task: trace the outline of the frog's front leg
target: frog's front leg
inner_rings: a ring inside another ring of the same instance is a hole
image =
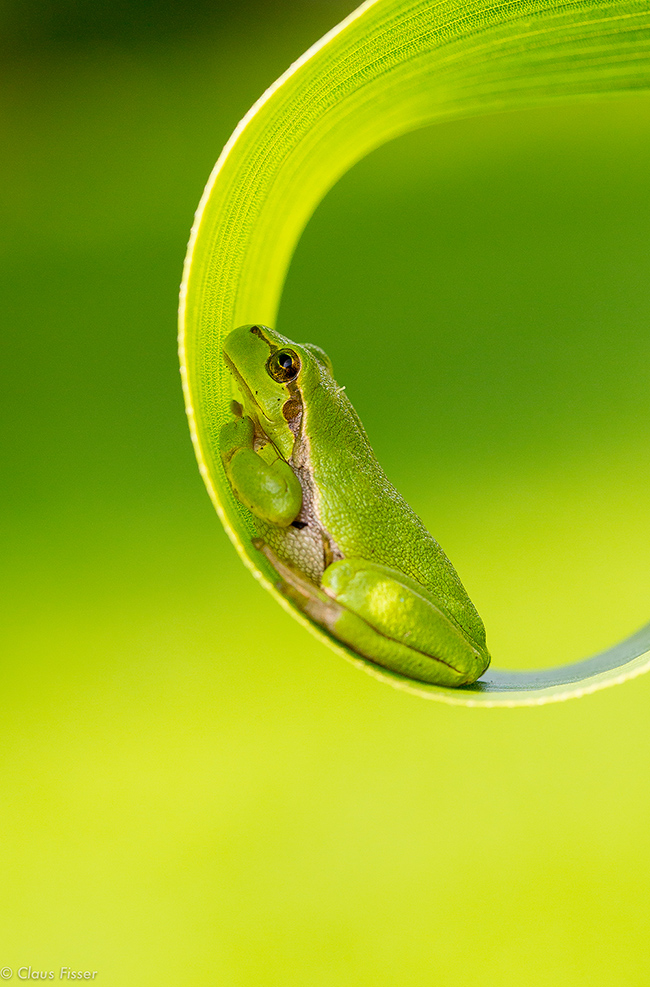
[[[487,652],[474,644],[460,627],[429,594],[426,589],[396,570],[361,559],[344,559],[331,564],[325,571],[320,588],[276,558],[274,553],[258,539],[256,544],[268,557],[283,579],[282,589],[305,613],[353,650],[377,664],[409,677],[434,684],[454,687],[474,682],[485,670],[489,662]]]
[[[250,417],[239,417],[223,426],[220,435],[220,451],[226,474],[237,498],[258,518],[275,525],[286,528],[298,515],[302,505],[302,488],[296,475],[289,465],[280,457],[275,448],[269,442],[262,451],[264,455],[255,451],[255,425]]]

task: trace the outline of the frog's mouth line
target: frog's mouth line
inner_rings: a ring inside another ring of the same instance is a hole
[[[257,410],[258,418],[263,419],[270,427],[274,423],[266,416],[256,400],[250,388],[246,383],[233,362],[223,350],[224,361],[232,373],[236,380],[237,385],[243,394],[249,397],[251,405]]]
[[[233,375],[236,387],[240,390],[242,397],[249,400],[250,404],[255,411],[259,429],[266,439],[276,450],[279,456],[287,460],[270,433],[275,424],[264,412],[257,401],[251,389],[245,381],[232,360],[225,351],[222,351],[225,363]],[[299,391],[295,384],[291,381],[287,386],[290,396],[283,406],[283,415],[287,426],[293,435],[294,442],[297,438],[301,427],[303,412],[303,407]]]

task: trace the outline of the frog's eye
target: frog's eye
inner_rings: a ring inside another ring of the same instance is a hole
[[[287,383],[295,380],[299,373],[301,368],[301,363],[297,354],[292,349],[281,349],[274,352],[266,363],[267,371],[274,380],[280,383]]]

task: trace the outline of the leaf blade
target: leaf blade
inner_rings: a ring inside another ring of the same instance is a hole
[[[228,414],[231,386],[221,355],[221,341],[234,326],[250,322],[274,323],[286,271],[299,236],[320,199],[349,167],[374,148],[404,132],[442,120],[545,104],[557,100],[611,97],[650,87],[650,7],[645,0],[512,0],[506,3],[415,0],[368,0],[309,50],[262,96],[237,128],[216,165],[197,212],[185,266],[180,305],[180,355],[188,418],[199,466],[220,517],[246,565],[295,617],[321,638],[326,636],[294,610],[273,588],[273,570],[251,544],[255,531],[248,516],[233,496],[218,455],[218,433]],[[620,680],[620,664],[609,670],[606,659],[583,672],[572,693],[566,680],[566,669],[557,671],[555,683],[534,686],[520,674],[495,673],[486,692],[467,693],[403,683],[404,688],[451,702],[498,704],[515,704],[564,698]],[[650,641],[643,638],[632,658],[625,652],[630,676],[650,665]],[[400,677],[378,670],[328,637],[336,651],[398,685]]]

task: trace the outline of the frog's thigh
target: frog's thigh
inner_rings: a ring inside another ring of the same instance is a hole
[[[453,621],[432,601],[401,581],[398,572],[360,559],[348,558],[332,564],[325,571],[321,587],[341,607],[330,625],[331,632],[361,654],[381,665],[413,678],[436,684],[454,686],[474,681],[484,670],[485,662]]]

